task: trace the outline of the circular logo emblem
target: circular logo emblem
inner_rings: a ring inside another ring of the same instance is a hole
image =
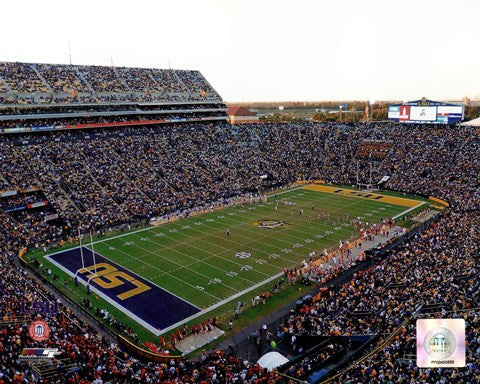
[[[29,334],[32,339],[36,341],[42,341],[47,340],[50,334],[50,328],[47,323],[43,320],[37,320],[33,321],[29,328]]]
[[[426,335],[424,341],[424,348],[427,353],[433,358],[440,359],[446,359],[451,356],[454,352],[456,348],[456,340],[455,336],[449,329],[442,327],[438,327],[429,331]]]
[[[283,221],[271,219],[262,219],[257,221],[253,224],[255,225],[259,228],[277,228],[285,225],[287,224]]]
[[[237,252],[235,256],[240,259],[246,259],[251,257],[251,253],[245,252]]]

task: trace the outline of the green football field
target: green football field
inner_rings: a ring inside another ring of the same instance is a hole
[[[343,217],[346,212],[350,218],[360,217],[365,221],[373,223],[406,211],[408,207],[359,198],[299,189],[268,197],[268,202],[235,206],[216,211],[94,242],[95,252],[139,275],[196,306],[205,309],[219,305],[271,280],[281,273],[284,267],[293,268],[308,258],[310,252],[336,247],[339,242],[357,237],[358,233]],[[286,223],[278,228],[265,228],[258,226],[258,222],[267,219]],[[330,219],[326,223],[324,219],[317,219],[317,213],[330,212]],[[303,208],[304,214],[299,213]]]

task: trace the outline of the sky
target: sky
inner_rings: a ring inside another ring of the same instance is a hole
[[[69,63],[69,42],[72,64],[83,64],[146,67],[185,69],[199,69],[226,102],[257,101],[389,100],[413,100],[421,98],[458,100],[465,96],[480,98],[480,22],[480,0],[403,0],[399,1],[383,0],[180,0],[171,1],[50,0],[2,1],[2,21],[0,25],[0,61]]]

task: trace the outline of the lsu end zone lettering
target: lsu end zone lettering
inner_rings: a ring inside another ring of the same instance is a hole
[[[129,274],[119,270],[109,263],[97,263],[79,270],[79,274],[86,274],[87,281],[93,282],[105,289],[110,289],[125,285],[126,282],[131,282],[135,287],[117,295],[120,300],[124,300],[142,293],[151,289],[152,288],[136,279]]]
[[[326,193],[330,193],[352,197],[360,198],[377,201],[388,204],[391,204],[408,207],[414,207],[421,203],[422,201],[405,198],[368,192],[364,192],[355,190],[340,188],[323,185],[310,185],[303,187],[303,189]]]
[[[157,335],[163,330],[201,311],[201,309],[169,292],[150,282],[138,275],[109,260],[95,251],[95,263],[92,250],[82,247],[84,264],[82,265],[80,247],[45,256],[46,259],[73,277],[77,277],[84,286],[88,284],[93,291],[153,333]]]

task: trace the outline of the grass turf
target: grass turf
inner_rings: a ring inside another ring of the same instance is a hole
[[[357,236],[357,231],[341,217],[346,213],[352,218],[358,216],[371,223],[378,222],[383,218],[395,216],[409,208],[365,199],[301,189],[270,196],[267,203],[232,207],[169,223],[95,241],[95,251],[201,308],[206,309],[214,305],[220,307],[211,313],[219,313],[223,310],[231,310],[232,303],[227,302],[235,295],[240,295],[239,299],[246,300],[264,288],[261,283],[281,272],[283,267],[292,268],[298,266],[311,252],[336,247],[340,240],[346,240]],[[134,328],[142,340],[151,339],[152,335],[117,309],[97,298],[93,298],[93,306],[106,307],[116,318]],[[86,295],[84,287],[68,284],[60,289],[78,301]],[[255,227],[254,223],[263,219],[271,219],[286,222],[283,227],[272,229]],[[330,220],[317,219],[317,213],[330,212]],[[67,276],[52,265],[52,269],[63,279]],[[241,258],[236,255],[241,252],[251,254],[246,258]],[[261,286],[250,292],[245,292],[257,283]],[[285,206],[284,200],[295,204]],[[47,260],[41,258],[44,265],[49,264]],[[302,208],[305,214],[298,214]],[[225,235],[228,227],[230,235]]]

